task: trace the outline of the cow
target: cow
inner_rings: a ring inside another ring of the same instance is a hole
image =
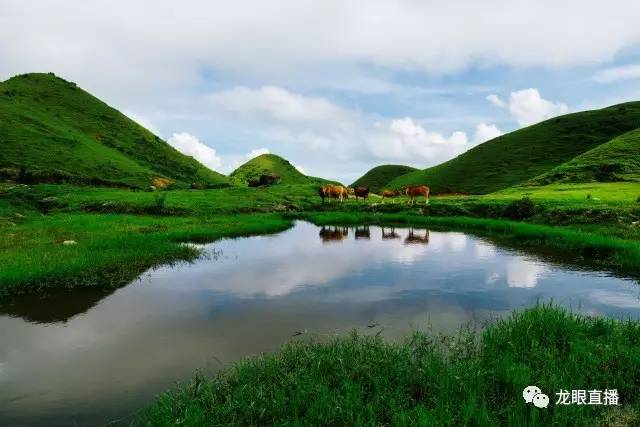
[[[398,196],[399,194],[400,193],[396,190],[388,190],[386,189],[381,192],[382,202],[384,203],[385,196],[387,198],[394,198]]]
[[[359,186],[354,188],[354,195],[357,201],[360,196],[364,201],[368,198],[369,194],[370,191],[368,187]]]
[[[428,186],[422,185],[415,185],[411,186],[407,186],[405,189],[405,193],[410,199],[408,204],[413,205],[417,197],[421,196],[425,197],[425,204],[429,204],[429,198],[430,190]]]
[[[335,185],[329,184],[331,185],[326,185],[319,188],[318,191],[319,196],[322,198],[322,202],[323,204],[326,198],[332,198],[337,199],[341,202],[348,197],[348,191],[344,186],[340,185]]]

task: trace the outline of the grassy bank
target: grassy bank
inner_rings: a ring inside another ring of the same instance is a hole
[[[194,259],[200,252],[179,242],[208,242],[224,237],[232,237],[281,231],[290,226],[290,221],[276,214],[263,214],[205,217],[171,217],[107,214],[59,213],[45,216],[35,216],[16,226],[1,229],[0,254],[2,265],[0,272],[0,297],[41,290],[45,288],[64,288],[94,286],[115,287],[128,283],[150,267],[161,264]],[[64,245],[63,241],[74,241],[76,244]]]
[[[539,306],[498,321],[480,333],[465,332],[456,337],[435,337],[417,334],[400,344],[387,343],[377,338],[354,335],[326,343],[312,342],[293,342],[274,354],[245,360],[230,370],[208,380],[197,375],[190,384],[159,397],[155,404],[140,414],[134,425],[429,425],[634,425],[640,422],[640,395],[636,392],[640,379],[640,323],[579,316],[553,306]],[[618,389],[621,406],[555,405],[559,389]],[[536,385],[550,397],[551,405],[544,410],[525,404],[521,390],[530,385]]]

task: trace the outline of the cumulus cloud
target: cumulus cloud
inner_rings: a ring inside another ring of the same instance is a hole
[[[265,86],[259,89],[252,89],[244,87],[236,87],[232,89],[211,94],[210,99],[216,105],[230,111],[246,114],[259,114],[276,119],[291,122],[302,122],[335,120],[344,114],[341,108],[322,98],[305,96],[291,92],[281,87]]]
[[[527,126],[555,116],[567,113],[568,109],[567,105],[562,103],[555,103],[542,98],[538,90],[534,88],[530,88],[517,91],[511,93],[509,104],[509,110],[511,114],[521,126]]]
[[[485,98],[495,106],[499,108],[503,108],[507,105],[506,104],[500,97],[495,94],[490,94]]]
[[[496,125],[492,124],[479,123],[476,128],[473,140],[474,144],[479,144],[495,138],[503,134],[503,133]]]
[[[599,71],[593,76],[593,80],[599,83],[610,83],[625,80],[640,79],[640,64],[632,64],[634,65],[629,65],[604,69]]]
[[[529,88],[511,92],[508,104],[494,94],[489,95],[486,99],[498,108],[507,108],[511,116],[517,121],[520,126],[526,126],[531,125],[555,116],[567,113],[569,110],[567,105],[563,103],[558,103],[543,99],[537,88]]]
[[[217,170],[222,166],[222,161],[216,150],[199,141],[198,138],[186,132],[182,132],[178,133],[173,133],[167,142],[176,149],[186,155],[191,156],[210,169]]]
[[[445,158],[459,153],[465,150],[469,141],[465,132],[457,131],[448,136],[435,132],[428,131],[411,117],[405,117],[392,120],[384,127],[377,126],[378,132],[368,137],[368,145],[373,155],[382,159],[414,160],[418,159],[425,161]]]

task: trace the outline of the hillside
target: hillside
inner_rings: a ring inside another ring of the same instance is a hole
[[[251,159],[232,172],[229,176],[232,183],[239,185],[247,185],[249,181],[259,179],[262,174],[271,174],[279,176],[281,183],[292,184],[305,184],[323,181],[320,179],[306,176],[293,166],[290,162],[283,158],[274,154],[263,154]]]
[[[393,187],[422,183],[430,185],[435,193],[449,192],[481,194],[495,191],[526,182],[614,138],[640,126],[640,102],[631,102],[597,110],[580,112],[553,118],[499,137],[479,145],[455,158],[437,166],[403,175],[389,183]]]
[[[396,178],[406,174],[417,170],[417,169],[409,166],[399,165],[381,165],[371,169],[352,184],[353,187],[358,186],[364,186],[369,188],[373,193],[378,193],[389,183]]]
[[[640,129],[636,129],[615,138],[608,142],[598,146],[555,168],[551,171],[534,179],[532,183],[545,185],[556,182],[593,182],[640,181]]]
[[[89,184],[146,187],[159,177],[166,183],[173,182],[186,185],[195,182],[205,185],[225,185],[229,180],[222,175],[208,169],[191,157],[182,154],[153,134],[121,113],[75,85],[51,74],[24,74],[0,83],[0,178],[36,182],[69,182]]]

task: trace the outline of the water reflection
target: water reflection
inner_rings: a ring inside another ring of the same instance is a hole
[[[309,331],[296,339],[310,335],[323,338],[358,328],[364,333],[381,333],[388,339],[399,339],[416,329],[430,328],[449,332],[468,322],[479,322],[551,298],[558,303],[588,312],[620,317],[640,317],[638,290],[633,281],[561,267],[462,233],[380,227],[319,227],[299,222],[294,228],[277,235],[225,240],[203,247],[210,256],[193,263],[151,270],[135,283],[110,293],[69,295],[55,299],[17,300],[0,311],[0,424],[102,424],[130,413],[177,380],[188,378],[196,367],[214,371],[246,356],[274,350],[298,331]]]
[[[319,235],[323,243],[339,242],[345,239],[348,235],[348,227],[336,227],[338,226],[330,227],[323,227],[319,230]]]

